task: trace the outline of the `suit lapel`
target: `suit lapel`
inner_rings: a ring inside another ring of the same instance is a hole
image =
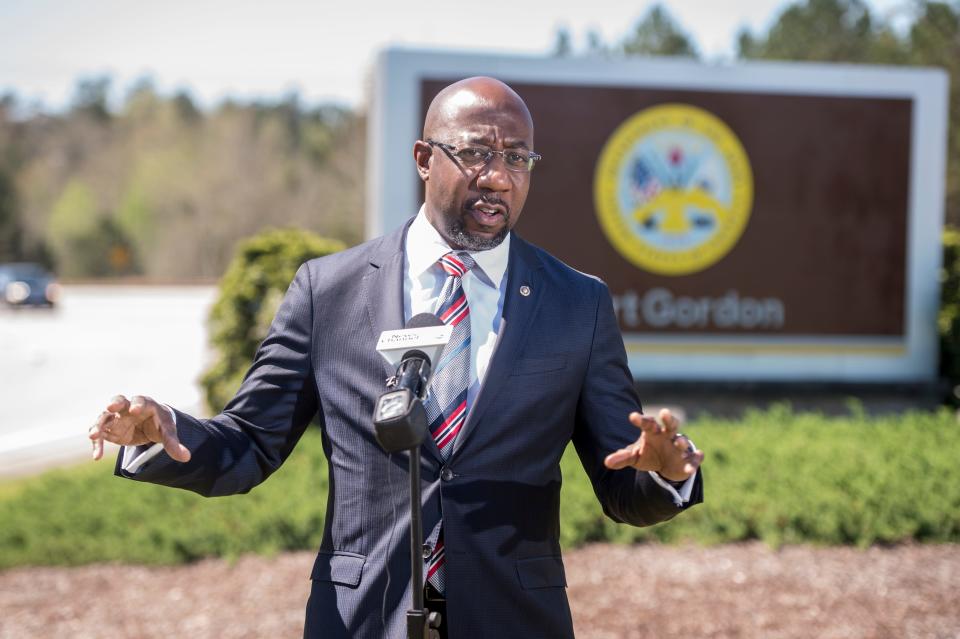
[[[369,268],[362,281],[369,319],[375,340],[383,331],[400,329],[404,326],[403,303],[403,245],[407,226],[385,237],[371,254],[369,261]],[[394,370],[383,360],[385,378],[394,375]]]
[[[404,288],[404,248],[407,230],[412,222],[412,218],[402,228],[385,237],[378,247],[371,254],[369,261],[370,268],[363,278],[364,294],[366,300],[368,315],[375,340],[384,331],[400,329],[404,326],[403,292]],[[422,451],[429,454],[442,464],[441,452],[428,432],[421,447]],[[384,380],[394,375],[396,370],[381,357],[385,374]]]
[[[542,265],[530,245],[514,234],[511,241],[503,315],[501,321],[496,345],[482,385],[452,452],[451,459],[458,454],[476,426],[506,383],[515,358],[521,351],[543,294],[542,275]],[[522,288],[527,294],[521,293]]]

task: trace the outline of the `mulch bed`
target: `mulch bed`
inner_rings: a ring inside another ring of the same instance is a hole
[[[912,545],[872,549],[792,547],[774,550],[757,543],[706,548],[647,545],[629,547],[600,544],[565,553],[570,598],[578,639],[627,639],[685,637],[842,638],[960,638],[960,545]],[[21,568],[0,573],[0,638],[123,638],[180,637],[225,639],[300,636],[313,553],[293,553],[271,558],[249,556],[232,563],[211,559],[187,566],[154,568],[117,565],[97,565],[75,568]]]

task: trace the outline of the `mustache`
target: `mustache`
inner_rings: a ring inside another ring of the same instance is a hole
[[[509,218],[510,214],[510,206],[498,196],[489,194],[481,194],[480,196],[468,198],[465,202],[465,207],[469,209],[473,207],[480,202],[490,205],[503,207],[505,216]]]

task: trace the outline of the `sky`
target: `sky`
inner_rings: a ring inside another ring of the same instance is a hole
[[[116,101],[140,78],[148,75],[162,94],[185,89],[203,106],[212,106],[228,96],[239,99],[275,99],[295,90],[306,103],[335,102],[350,106],[363,106],[376,53],[387,46],[548,55],[552,50],[558,28],[566,27],[573,36],[575,50],[584,48],[588,31],[597,31],[608,44],[622,39],[654,3],[615,0],[489,0],[477,4],[435,0],[365,2],[361,0],[274,0],[270,2],[239,0],[167,0],[159,3],[140,0],[0,0],[0,94],[13,90],[22,101],[56,110],[69,104],[78,78],[111,75]],[[789,3],[782,0],[666,0],[663,5],[692,38],[707,61],[733,59],[737,32],[745,27],[762,34]],[[909,0],[866,0],[876,14],[896,20],[908,15]]]

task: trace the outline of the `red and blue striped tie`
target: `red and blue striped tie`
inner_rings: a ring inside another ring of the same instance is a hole
[[[438,263],[447,276],[440,294],[437,315],[446,325],[454,326],[451,338],[435,368],[428,398],[425,405],[430,431],[444,461],[448,460],[458,435],[464,425],[467,413],[467,393],[470,382],[471,342],[469,307],[462,285],[462,277],[476,265],[474,259],[466,252],[455,253],[451,252],[443,256]],[[436,543],[426,562],[425,570],[428,582],[440,593],[445,593],[445,562],[441,519]]]

